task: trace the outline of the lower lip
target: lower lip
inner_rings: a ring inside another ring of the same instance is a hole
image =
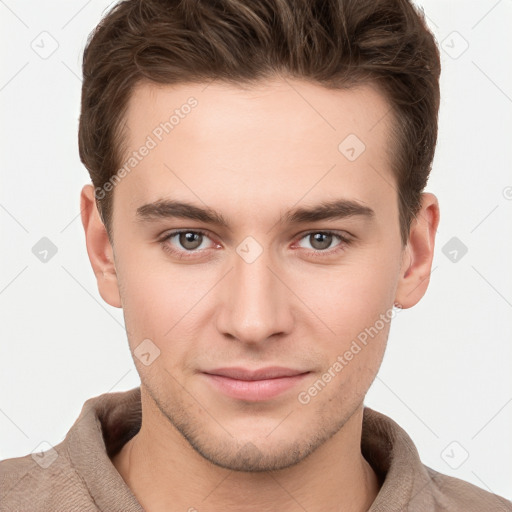
[[[292,388],[302,381],[308,373],[304,373],[299,375],[262,380],[248,381],[234,379],[218,375],[204,374],[212,386],[223,393],[233,398],[242,400],[255,401],[264,401],[275,397]]]

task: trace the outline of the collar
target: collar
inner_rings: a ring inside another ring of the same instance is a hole
[[[140,386],[129,391],[103,394],[86,401],[79,416],[66,436],[68,452],[73,465],[83,480],[91,496],[101,510],[123,510],[129,512],[143,512],[142,508],[131,491],[115,468],[110,459],[140,428],[142,416]],[[363,415],[361,447],[362,454],[377,474],[382,483],[380,491],[368,512],[389,512],[393,510],[414,510],[411,506],[416,499],[422,510],[435,509],[430,487],[434,481],[432,477],[434,473],[421,463],[416,447],[406,432],[390,418],[366,406]]]

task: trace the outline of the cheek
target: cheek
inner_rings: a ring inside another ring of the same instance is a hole
[[[172,326],[179,309],[176,304],[181,298],[175,291],[173,284],[172,275],[168,275],[163,269],[155,267],[144,253],[133,251],[124,251],[119,258],[119,263],[116,267],[126,327],[131,345],[137,344],[140,339],[148,338],[157,342]]]
[[[296,292],[331,332],[333,339],[346,341],[354,338],[364,329],[373,325],[381,314],[386,314],[393,305],[398,276],[398,263],[392,258],[384,259],[369,255],[363,256],[355,264],[350,263],[337,267],[319,269],[309,274],[307,279],[296,279]]]
[[[174,373],[174,369],[181,366],[187,350],[180,320],[185,313],[182,294],[176,293],[171,279],[157,274],[154,269],[146,272],[139,268],[134,272],[121,273],[123,310],[128,341],[134,362],[142,382],[151,389],[158,389],[169,377],[166,372]]]
[[[172,265],[162,257],[157,260],[146,253],[133,251],[121,257],[122,265],[117,269],[126,327],[132,351],[143,339],[151,339],[158,347],[165,358],[169,356],[169,348],[172,344],[172,355],[177,356],[181,351],[180,345],[188,346],[186,340],[195,339],[193,331],[201,326],[201,306],[205,303],[204,299],[215,284],[218,276],[191,266]]]
[[[302,285],[301,293],[303,297],[308,297],[308,305],[321,320],[320,324],[315,321],[315,326],[310,325],[311,335],[316,337],[319,349],[324,355],[324,367],[319,378],[324,382],[329,381],[327,392],[323,396],[323,400],[333,404],[355,403],[365,395],[380,367],[385,350],[391,322],[396,313],[393,309],[393,302],[397,279],[398,265],[396,258],[390,256],[385,259],[378,256],[386,252],[375,251],[362,256],[357,261],[327,272],[319,272],[308,277],[307,283]],[[323,384],[319,382],[317,388],[322,389]]]

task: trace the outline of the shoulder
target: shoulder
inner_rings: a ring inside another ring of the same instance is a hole
[[[370,512],[386,512],[404,510],[419,512],[470,512],[495,511],[512,512],[512,502],[463,480],[440,473],[422,463],[415,445],[405,430],[389,417],[366,406],[364,410],[361,448],[364,456],[382,480],[382,486]]]
[[[44,452],[30,454],[21,457],[6,459],[0,462],[0,510],[4,512],[18,510],[65,510],[98,511],[96,507],[80,477],[71,465],[67,452],[65,441]]]
[[[427,466],[424,466],[430,478],[431,485],[427,485],[431,489],[425,489],[432,497],[436,506],[435,510],[444,511],[459,511],[469,512],[473,511],[478,512],[486,510],[512,512],[512,502],[504,498],[483,489],[463,480],[440,473]]]
[[[128,391],[115,393],[107,393],[88,399],[84,404],[80,414],[62,442],[47,450],[0,461],[0,512],[26,510],[49,511],[97,511],[101,509],[112,511],[142,510],[140,506],[113,465],[109,457],[109,452],[115,452],[141,425],[140,387]]]

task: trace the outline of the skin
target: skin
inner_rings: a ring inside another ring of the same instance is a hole
[[[115,188],[112,244],[99,217],[91,184],[82,188],[81,205],[88,252],[102,298],[113,307],[122,307],[132,353],[144,339],[151,339],[161,353],[148,367],[133,357],[141,379],[142,427],[112,461],[145,510],[254,511],[336,510],[360,511],[369,509],[382,484],[360,451],[364,398],[380,366],[389,334],[389,323],[306,405],[296,397],[318,380],[362,332],[398,303],[404,309],[416,305],[428,287],[439,215],[437,198],[424,192],[421,210],[413,221],[407,245],[401,245],[396,185],[392,172],[389,103],[370,85],[348,90],[331,90],[296,79],[275,78],[247,88],[219,83],[166,86],[139,84],[132,95],[126,116],[128,152],[136,150],[167,116],[193,95],[199,103]],[[201,371],[230,366],[253,368],[282,366],[310,372],[297,386],[273,398],[256,403],[228,397],[213,387]],[[213,209],[226,218],[230,229],[195,220],[176,218],[141,221],[136,216],[137,207],[162,199],[170,198]],[[374,210],[372,219],[361,215],[290,225],[284,221],[284,211],[341,198],[355,201]],[[205,230],[207,234],[188,260],[177,257],[187,252],[178,235],[163,243],[160,238],[174,229]],[[366,149],[355,161],[349,161],[337,147],[351,132],[364,142]],[[251,235],[263,252],[250,264],[236,252],[241,242]],[[310,235],[328,230],[350,236],[351,243],[344,244],[335,236],[322,246]],[[166,245],[178,252],[171,254],[163,249]]]

